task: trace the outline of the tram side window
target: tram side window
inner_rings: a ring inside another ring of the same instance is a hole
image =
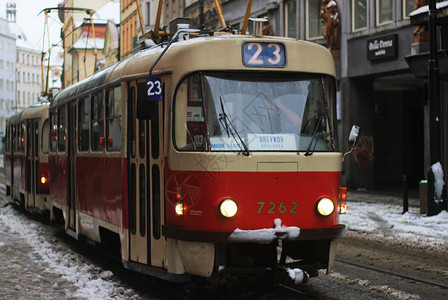
[[[57,115],[56,111],[54,111],[50,113],[51,124],[50,131],[50,140],[51,138],[50,151],[52,152],[56,152],[57,146]]]
[[[20,151],[23,153],[25,153],[25,124],[23,123],[21,124],[20,137]]]
[[[49,153],[50,139],[50,127],[49,120],[46,120],[43,125],[42,129],[41,142],[41,150],[43,154],[47,154]]]
[[[5,148],[5,152],[8,153],[9,153],[10,149],[9,151],[10,143],[10,127],[7,127],[6,129],[6,133]]]
[[[91,120],[92,136],[92,151],[103,151],[104,147],[104,128],[103,105],[103,96],[101,92],[97,94],[93,95],[92,100]]]
[[[184,150],[205,150],[207,146],[207,137],[205,120],[203,107],[201,75],[198,73],[191,76],[181,84],[177,91],[175,107],[175,114],[176,118],[175,123],[175,141],[178,148]]]
[[[65,139],[66,141],[65,133],[65,106],[63,106],[58,109],[58,151],[61,152],[65,152]]]
[[[107,134],[107,151],[121,151],[121,124],[122,106],[121,102],[122,94],[121,87],[117,87],[112,90],[107,91],[107,101],[106,106],[107,122],[107,126],[106,130]]]
[[[32,141],[33,134],[32,129],[32,122],[28,122],[27,127],[27,151],[26,155],[29,156],[31,156],[33,152]]]
[[[13,152],[17,152],[17,142],[16,138],[17,134],[16,127],[15,125],[12,125],[12,132],[13,130],[12,139],[13,146],[12,144]]]
[[[89,151],[89,137],[90,115],[90,99],[91,98],[87,97],[79,100],[78,121],[78,143],[79,151]]]

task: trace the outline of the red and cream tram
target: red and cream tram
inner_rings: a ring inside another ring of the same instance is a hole
[[[6,124],[5,149],[4,161],[5,167],[6,193],[13,200],[30,212],[49,214],[51,209],[51,202],[49,196],[49,168],[48,164],[49,142],[49,134],[50,128],[48,116],[49,102],[43,102],[34,105],[7,119]]]
[[[334,259],[336,240],[344,235],[345,227],[339,223],[341,154],[336,147],[335,93],[336,89],[334,62],[328,50],[316,44],[287,38],[223,34],[192,38],[163,47],[155,46],[144,50],[68,88],[57,95],[50,105],[50,193],[55,213],[64,216],[67,231],[76,237],[86,237],[96,242],[117,248],[126,267],[170,280],[183,280],[192,275],[210,277],[221,273],[270,271],[279,270],[299,283],[302,277],[316,276],[318,269],[331,269]],[[18,124],[13,130],[21,131]]]

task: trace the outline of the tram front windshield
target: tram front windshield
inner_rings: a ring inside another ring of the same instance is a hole
[[[268,73],[209,73],[205,72],[192,74],[184,80],[177,89],[175,101],[174,132],[174,140],[177,149],[185,151],[327,151],[335,151],[332,120],[334,111],[334,98],[335,90],[334,79],[328,76],[315,75]]]

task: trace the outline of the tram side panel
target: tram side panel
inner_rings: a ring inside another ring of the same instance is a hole
[[[120,227],[125,227],[127,224],[127,201],[126,162],[125,158],[117,157],[112,157],[97,156],[93,157],[83,156],[78,156],[76,160],[76,166],[77,172],[76,176],[77,188],[78,207],[79,211],[104,221]]]
[[[68,157],[64,155],[49,155],[49,162],[50,182],[49,186],[50,190],[50,196],[52,201],[63,205],[68,206],[68,201],[69,197],[68,192]]]

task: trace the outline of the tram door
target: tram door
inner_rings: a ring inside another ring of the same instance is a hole
[[[151,104],[152,119],[137,119],[137,101],[147,101],[147,84],[145,80],[138,81],[129,83],[128,96],[128,128],[129,194],[129,220],[130,242],[130,260],[144,264],[162,267],[163,261],[163,242],[160,238],[161,218],[161,163],[161,153],[160,133],[161,125],[159,116],[161,112],[161,100]]]
[[[26,141],[27,145],[26,153],[27,161],[27,169],[26,173],[27,187],[27,207],[36,207],[36,192],[38,176],[37,173],[38,156],[37,153],[38,131],[38,125],[37,121],[29,120],[26,125],[27,131]]]
[[[76,170],[75,166],[76,164],[75,160],[76,148],[75,138],[76,122],[76,106],[73,102],[68,105],[67,120],[67,142],[68,168],[68,201],[69,205],[68,224],[69,229],[76,233]]]

